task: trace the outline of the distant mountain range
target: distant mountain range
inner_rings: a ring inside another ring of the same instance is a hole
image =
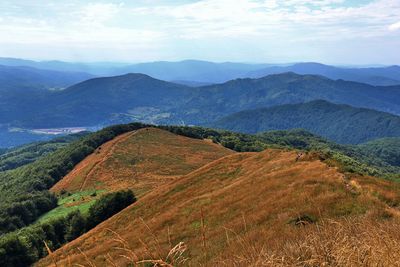
[[[7,139],[9,127],[33,129],[38,128],[82,127],[100,126],[137,121],[159,124],[208,125],[228,115],[245,110],[271,107],[280,105],[302,103],[317,100],[324,100],[339,104],[345,104],[361,108],[367,108],[400,115],[400,86],[375,86],[357,82],[329,79],[320,75],[300,75],[293,72],[269,75],[264,77],[236,79],[223,83],[206,85],[210,82],[194,82],[196,74],[200,75],[202,68],[215,73],[213,80],[220,76],[222,80],[230,77],[224,71],[229,68],[236,75],[242,70],[250,71],[255,65],[227,63],[220,64],[192,61],[172,63],[162,62],[159,68],[153,68],[155,63],[151,63],[124,67],[128,71],[133,68],[151,71],[156,75],[166,78],[171,74],[175,73],[173,77],[179,83],[160,80],[144,74],[134,73],[117,76],[87,79],[94,75],[80,72],[46,70],[32,67],[0,66],[0,124],[2,139]],[[350,138],[330,136],[321,132],[315,132],[341,142],[358,142],[362,140],[370,140],[371,136]],[[35,136],[25,132],[21,139],[36,140]],[[46,64],[64,66],[62,62],[47,62]],[[397,67],[388,68],[395,77]],[[14,65],[27,63],[10,60]],[[45,64],[39,62],[29,62],[38,65]],[[114,65],[113,70],[123,67]],[[72,68],[78,65],[67,63]],[[290,67],[278,67],[282,70]],[[183,76],[177,76],[182,70]],[[190,72],[190,66],[195,66]],[[209,75],[204,72],[204,78]],[[48,90],[66,88],[62,90]]]
[[[255,79],[238,79],[222,84],[200,87],[191,87],[158,80],[143,74],[133,74],[104,78],[96,78],[78,84],[58,92],[47,92],[30,96],[26,95],[15,94],[12,99],[12,103],[5,101],[0,107],[0,124],[11,124],[20,127],[39,128],[78,126],[93,126],[101,124],[111,124],[130,121],[142,121],[154,123],[179,124],[183,123],[192,125],[207,124],[233,113],[249,109],[262,108],[285,104],[301,103],[319,99],[360,107],[370,108],[395,114],[400,114],[400,86],[379,87],[359,83],[343,81],[334,81],[320,76],[286,73]]]
[[[334,80],[342,79],[343,80],[359,82],[374,85],[396,85],[400,84],[400,66],[365,68],[353,68],[337,67],[316,63],[301,63],[288,66],[274,66],[255,71],[248,73],[248,77],[256,78],[268,75],[288,72],[292,72],[303,75],[306,74],[321,75]]]
[[[158,79],[192,85],[197,85],[220,83],[239,78],[258,78],[273,74],[292,72],[299,74],[309,74],[322,75],[334,80],[339,79],[350,81],[354,81],[374,85],[395,85],[400,84],[400,66],[380,67],[365,67],[353,68],[331,66],[317,63],[301,63],[280,65],[274,64],[252,64],[225,62],[226,63],[217,63],[205,61],[193,60],[187,60],[175,62],[162,61],[154,62],[132,64],[124,63],[74,63],[58,61],[35,61],[7,58],[0,58],[0,65],[17,66],[27,66],[42,69],[62,71],[70,71],[90,73],[97,76],[110,76],[121,75],[129,73],[142,73]]]
[[[238,79],[230,81],[226,83],[197,88],[196,89],[192,98],[181,107],[181,110],[186,110],[187,112],[180,115],[181,119],[190,124],[196,124],[200,122],[211,122],[225,114],[229,114],[247,109],[251,109],[269,107],[278,105],[307,102],[320,99],[336,103],[348,104],[357,107],[362,107],[369,108],[396,114],[400,114],[400,86],[373,86],[365,84],[340,80],[335,81],[321,76],[311,75],[300,75],[293,73],[284,73],[282,74],[271,75],[257,79]]]
[[[269,108],[257,109],[239,112],[223,118],[210,125],[212,127],[246,133],[256,133],[274,130],[284,130],[297,128],[301,128],[339,143],[356,144],[383,137],[400,137],[400,117],[390,114],[369,109],[361,108],[356,108],[346,105],[340,105],[321,100],[317,100],[308,103],[294,104],[276,106]]]
[[[61,71],[45,70],[22,66],[18,67],[0,65],[0,91],[17,90],[21,91],[24,90],[41,89],[39,90],[48,89],[58,89],[67,87],[94,77],[93,75],[87,73],[77,72],[69,72]]]
[[[184,60],[186,61],[174,62],[156,62],[136,64],[115,69],[113,74],[116,75],[127,73],[142,73],[158,79],[169,81],[177,81],[180,83],[189,84],[194,82],[201,83],[222,83],[234,79],[244,77],[248,77],[248,73],[262,69],[271,65],[263,64],[253,64],[233,63],[229,62],[223,63],[216,63],[204,61],[190,60]]]

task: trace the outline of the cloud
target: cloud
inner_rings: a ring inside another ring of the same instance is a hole
[[[168,23],[167,27],[171,29],[178,37],[194,39],[198,38],[254,36],[274,38],[286,33],[294,38],[299,35],[305,38],[311,37],[316,39],[321,38],[349,38],[381,36],[385,33],[386,26],[395,19],[400,19],[400,2],[393,0],[381,0],[355,7],[341,5],[344,0],[266,0],[262,1],[236,0],[234,6],[230,0],[206,0],[193,3],[171,6],[162,6],[138,8],[133,12],[144,16],[164,17]]]
[[[400,43],[400,38],[395,32],[400,26],[400,0],[390,0],[346,1],[342,0],[234,0],[209,0],[148,0],[126,1],[117,0],[87,1],[72,0],[68,1],[57,1],[43,0],[43,4],[39,6],[28,0],[13,1],[5,0],[0,2],[0,53],[4,54],[9,49],[26,46],[25,51],[35,55],[35,50],[29,51],[30,46],[43,47],[55,47],[66,54],[78,51],[82,55],[98,53],[99,60],[103,59],[104,51],[118,51],[131,59],[136,58],[141,60],[177,57],[197,57],[209,54],[224,57],[224,61],[236,56],[248,55],[259,60],[262,56],[268,57],[272,55],[276,57],[297,54],[301,56],[325,54],[329,50],[369,45],[373,43],[388,47]],[[357,2],[356,6],[348,4]]]
[[[389,25],[388,29],[391,31],[395,31],[400,30],[400,20],[399,22],[391,24],[392,25]]]
[[[81,18],[81,22],[91,24],[100,24],[108,21],[115,17],[123,6],[122,4],[116,5],[118,4],[106,3],[91,3],[81,8],[77,13]]]

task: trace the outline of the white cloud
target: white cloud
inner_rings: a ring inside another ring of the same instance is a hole
[[[339,47],[371,44],[392,44],[400,42],[400,38],[395,31],[400,28],[400,0],[373,0],[350,7],[345,0],[205,0],[182,1],[152,0],[125,1],[122,5],[119,0],[85,1],[74,0],[57,2],[45,0],[42,7],[27,0],[25,5],[13,1],[3,0],[0,4],[0,54],[4,54],[5,48],[26,46],[28,51],[30,45],[59,48],[68,51],[81,51],[81,54],[97,52],[102,60],[103,53],[97,51],[117,50],[131,58],[156,59],[158,55],[164,55],[163,59],[181,55],[188,57],[197,57],[207,53],[214,55],[232,56],[245,54],[245,50],[254,58],[258,59],[263,53],[268,56],[285,54],[314,55],[328,53],[323,50],[332,43]],[[32,50],[31,54],[37,53]]]
[[[328,36],[332,38],[349,38],[379,36],[383,35],[388,24],[395,19],[400,19],[400,1],[392,0],[380,0],[357,7],[331,6],[345,2],[341,0],[265,0],[261,1],[237,0],[234,5],[231,0],[206,0],[175,6],[163,6],[140,8],[134,10],[135,13],[147,16],[163,17],[170,22],[165,28],[172,28],[178,37],[197,38],[255,36],[279,36],[283,33],[290,33],[293,38],[298,34],[306,38],[309,36],[325,38]]]
[[[395,31],[400,30],[400,20],[399,22],[391,24],[392,25],[389,25],[388,29],[391,31]]]
[[[110,20],[116,16],[120,10],[122,6],[122,5],[113,4],[109,3],[91,3],[81,8],[77,14],[77,15],[81,17],[81,21],[85,23],[94,24],[98,24],[106,22]]]

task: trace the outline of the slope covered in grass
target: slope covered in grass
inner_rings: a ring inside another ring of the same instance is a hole
[[[131,188],[138,195],[178,177],[186,174],[212,161],[235,152],[209,141],[199,140],[173,134],[167,131],[154,128],[146,128],[140,130],[123,134],[99,147],[96,151],[81,162],[65,177],[50,190],[56,192],[65,191],[72,192],[96,189],[114,190],[127,188]]]
[[[39,266],[50,266],[54,260],[59,265],[66,265],[70,262],[96,266],[113,265],[122,266],[146,259],[173,261],[173,256],[166,256],[171,248],[180,243],[174,251],[187,251],[181,256],[189,259],[184,264],[214,266],[228,260],[247,260],[243,256],[246,248],[256,256],[264,248],[282,253],[279,248],[299,241],[298,235],[304,236],[304,230],[318,231],[315,225],[329,219],[340,220],[347,218],[364,221],[392,221],[397,219],[400,188],[399,184],[370,177],[344,174],[320,161],[318,154],[310,153],[302,155],[299,159],[297,151],[287,151],[280,149],[268,149],[257,153],[237,153],[218,159],[183,176],[155,189],[121,212],[98,226],[86,234],[68,244],[37,264]],[[338,255],[331,254],[332,260],[340,259]],[[293,247],[290,255],[294,256],[296,251]],[[351,258],[350,250],[345,253]]]

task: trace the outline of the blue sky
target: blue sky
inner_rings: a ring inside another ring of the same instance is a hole
[[[201,1],[183,0],[82,1],[74,0],[64,1],[36,0],[1,0],[0,5],[0,56],[26,58],[40,60],[93,61],[110,61],[139,62],[161,60],[201,59],[221,62],[228,61],[277,63],[307,61],[315,61],[333,64],[400,64],[400,0],[205,0]]]

